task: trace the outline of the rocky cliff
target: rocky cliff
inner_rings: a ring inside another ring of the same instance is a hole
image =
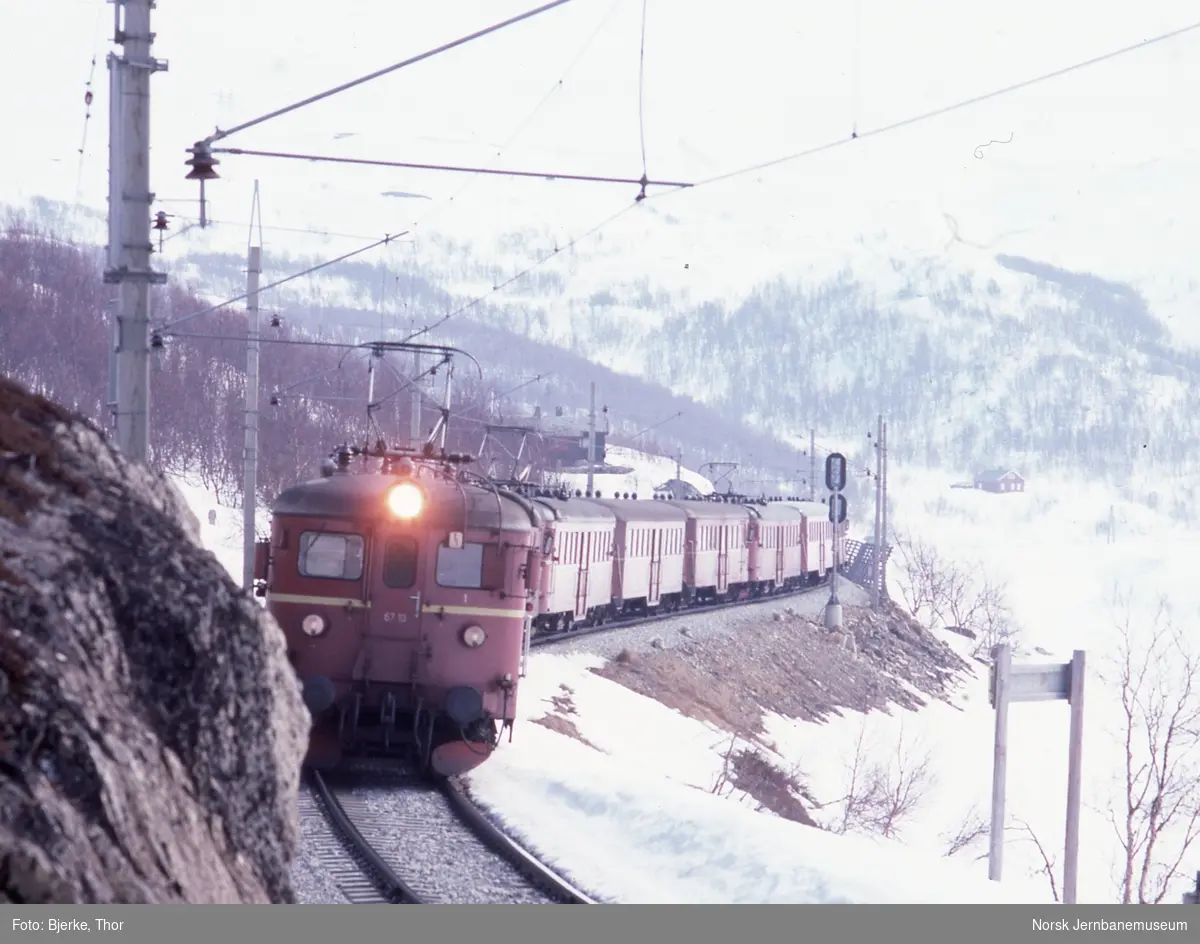
[[[86,421],[0,376],[0,901],[35,903],[292,902],[289,866],[297,840],[296,792],[309,722],[278,626],[198,543],[196,522],[169,481],[123,457]]]

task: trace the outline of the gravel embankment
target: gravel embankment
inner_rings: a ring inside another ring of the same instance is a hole
[[[638,652],[650,649],[669,650],[683,643],[701,641],[712,637],[729,635],[761,625],[775,616],[790,611],[797,616],[821,621],[830,593],[826,586],[803,594],[724,610],[718,609],[685,613],[661,622],[597,633],[536,648],[533,653],[567,654],[586,653],[609,659],[614,658],[624,650]],[[838,583],[839,600],[844,606],[865,605],[868,601],[866,591],[840,577]]]

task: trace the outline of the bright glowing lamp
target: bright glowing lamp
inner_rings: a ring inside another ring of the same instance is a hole
[[[403,482],[392,488],[388,494],[387,501],[390,510],[395,517],[407,519],[416,517],[422,510],[424,502],[424,495],[418,486],[409,482]]]

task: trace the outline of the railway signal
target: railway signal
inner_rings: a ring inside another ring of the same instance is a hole
[[[842,607],[837,595],[837,566],[839,546],[839,527],[847,518],[847,501],[841,490],[846,486],[847,474],[847,466],[845,456],[839,453],[832,453],[826,458],[825,475],[826,485],[830,492],[828,517],[831,524],[832,551],[833,557],[830,582],[831,594],[825,610],[825,627],[832,632],[842,628]]]
[[[845,522],[847,518],[847,501],[844,495],[839,492],[836,492],[830,496],[828,517],[831,523],[835,525],[839,525]]]
[[[845,457],[839,453],[834,453],[827,456],[825,474],[826,486],[832,493],[840,493],[844,489],[847,479],[847,469]]]

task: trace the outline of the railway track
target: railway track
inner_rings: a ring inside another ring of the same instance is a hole
[[[329,827],[329,838],[315,843],[316,856],[351,903],[591,903],[591,899],[556,875],[492,824],[455,782],[433,783],[404,767],[363,763],[335,776],[310,775],[312,787],[307,804],[302,793],[301,815],[311,814],[318,806]]]
[[[589,897],[558,876],[496,826],[477,808],[457,781],[432,782],[399,765],[361,763],[327,778],[313,771],[299,798],[301,819],[312,821],[312,848],[324,868],[350,903],[593,903]],[[582,626],[565,633],[535,637],[530,646],[552,645],[588,635],[668,622],[672,620],[801,597],[829,586],[828,576],[818,584],[779,594],[652,615],[610,620],[596,626]]]
[[[661,623],[690,616],[697,616],[801,597],[821,589],[828,589],[830,579],[828,575],[818,583],[787,592],[737,601],[694,606],[686,609],[646,616],[638,616],[612,619],[598,625],[577,627],[568,631],[534,636],[529,645],[533,647],[550,645],[580,638],[586,635],[620,630]]]

